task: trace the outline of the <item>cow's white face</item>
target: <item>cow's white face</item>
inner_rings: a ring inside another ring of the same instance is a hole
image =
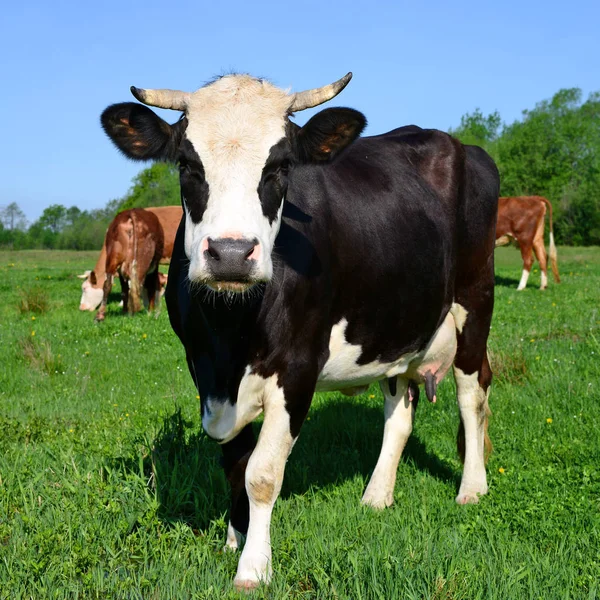
[[[185,212],[185,252],[189,260],[189,278],[192,283],[203,284],[217,291],[243,292],[255,284],[270,280],[273,271],[272,252],[281,223],[281,214],[288,181],[287,172],[295,163],[326,163],[354,141],[366,124],[365,116],[351,109],[329,109],[314,115],[302,129],[287,119],[292,112],[316,106],[332,98],[351,80],[349,74],[332,84],[293,94],[277,88],[268,82],[245,75],[225,76],[192,93],[169,90],[147,90],[132,88],[133,95],[144,104],[183,111],[184,117],[171,126],[142,104],[122,103],[110,106],[102,113],[101,122],[106,132],[119,149],[134,160],[162,159],[179,163],[182,200]]]
[[[271,252],[280,226],[289,144],[286,138],[287,113],[290,103],[290,96],[270,84],[247,76],[237,76],[223,78],[193,94],[187,110],[187,125],[179,150],[181,192],[186,216],[185,251],[189,261],[189,281],[203,283],[218,291],[242,292],[257,282],[269,280],[272,274]]]
[[[85,311],[94,311],[101,303],[103,296],[103,287],[94,287],[90,279],[90,272],[88,271],[83,275],[86,277],[82,283],[82,294],[79,309]]]

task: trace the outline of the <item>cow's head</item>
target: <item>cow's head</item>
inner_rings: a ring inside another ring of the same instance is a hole
[[[189,260],[189,278],[191,282],[204,284],[217,291],[243,292],[256,283],[270,280],[273,270],[271,256],[275,239],[280,227],[282,209],[290,171],[298,163],[329,161],[360,134],[366,123],[364,116],[357,111],[341,108],[321,111],[300,128],[288,119],[292,113],[322,104],[337,95],[351,79],[350,73],[338,81],[324,87],[291,95],[266,81],[245,75],[230,75],[222,77],[193,93],[165,90],[145,90],[131,87],[132,94],[146,105],[178,110],[184,113],[179,121],[170,125],[145,106],[134,103],[115,104],[105,110],[101,118],[102,126],[115,145],[129,158],[140,160],[156,159],[173,161],[179,164],[182,201],[186,217],[185,230],[185,251]]]
[[[82,275],[78,275],[78,278],[83,279],[82,286],[82,294],[79,309],[85,311],[94,311],[101,303],[103,296],[103,285],[97,281],[96,272],[87,270]]]

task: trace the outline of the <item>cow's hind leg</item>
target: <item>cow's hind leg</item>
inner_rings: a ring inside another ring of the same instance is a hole
[[[464,463],[464,467],[459,492],[456,500],[458,504],[477,503],[480,495],[486,494],[488,490],[485,465],[487,455],[491,447],[487,433],[489,409],[488,398],[492,375],[487,356],[487,342],[492,314],[493,302],[493,286],[473,286],[457,295],[457,302],[465,308],[467,316],[462,328],[458,326],[457,352],[454,363],[454,368],[460,417],[460,423],[457,441],[459,454]]]
[[[540,290],[546,290],[548,282],[547,271],[547,257],[544,242],[544,216],[543,213],[537,228],[533,242],[533,251],[540,265],[541,279]]]
[[[523,263],[523,269],[521,279],[518,286],[517,290],[520,291],[524,290],[527,284],[528,279],[532,268],[533,262],[532,244],[528,241],[519,241],[520,249],[522,257]]]
[[[158,308],[160,299],[160,288],[158,267],[153,272],[146,275],[144,282],[144,287],[147,297],[149,311],[153,311]]]
[[[226,543],[224,550],[235,551],[240,547],[242,541],[248,530],[249,518],[249,501],[245,486],[245,475],[247,464],[256,443],[251,424],[249,424],[231,441],[221,446],[223,454],[223,465],[231,490],[231,505]]]
[[[127,279],[119,272],[119,276],[121,288],[122,307],[125,314],[128,310],[129,290],[129,283]]]
[[[362,499],[363,503],[377,509],[388,507],[393,503],[393,495],[398,464],[403,450],[412,431],[416,404],[416,397],[414,402],[410,399],[408,381],[399,377],[394,380],[390,390],[390,380],[383,380],[380,385],[385,398],[385,406],[384,410],[385,420],[382,448],[374,471]]]

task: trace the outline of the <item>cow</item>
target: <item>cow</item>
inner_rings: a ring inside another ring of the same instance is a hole
[[[533,262],[532,250],[540,264],[541,276],[540,290],[545,290],[548,284],[547,269],[547,260],[544,242],[544,217],[548,206],[549,222],[549,255],[555,283],[561,283],[557,263],[557,253],[553,233],[552,205],[546,198],[539,196],[523,196],[521,197],[500,197],[498,204],[498,216],[496,230],[496,247],[508,244],[511,238],[517,242],[521,251],[523,262],[522,276],[517,289],[520,291],[525,289]]]
[[[121,284],[123,307],[123,312],[133,314],[141,309],[142,288],[148,297],[149,310],[153,310],[160,297],[160,282],[158,266],[163,253],[164,239],[163,230],[156,215],[143,209],[129,209],[118,214],[109,225],[105,239],[106,254],[105,271],[105,280],[103,286],[103,296],[95,319],[102,322],[105,318],[107,302],[111,290],[114,276],[118,274]],[[93,283],[91,274],[89,280]]]
[[[188,367],[199,394],[203,430],[222,446],[224,468],[232,491],[226,547],[235,551],[246,537],[234,581],[236,589],[249,590],[272,578],[271,513],[282,486],[285,464],[309,410],[314,390],[351,392],[378,380],[385,398],[383,442],[380,455],[361,502],[377,509],[392,505],[398,462],[412,429],[420,383],[433,401],[438,383],[452,366],[456,381],[460,418],[457,442],[465,466],[456,500],[459,504],[476,503],[488,490],[485,462],[487,448],[488,398],[492,375],[486,352],[494,299],[494,248],[499,179],[495,163],[480,147],[466,146],[443,132],[411,126],[369,137],[360,137],[367,118],[352,108],[329,108],[317,113],[302,127],[292,121],[293,113],[320,105],[337,95],[352,78],[350,73],[335,83],[291,95],[265,80],[237,74],[223,76],[194,92],[130,88],[137,101],[109,105],[100,118],[109,139],[128,157],[135,160],[169,160],[179,164],[183,218],[176,237],[166,294],[170,322],[185,350]],[[171,126],[145,105],[177,110],[184,114]],[[257,442],[250,423],[262,412],[265,416]]]
[[[83,279],[82,286],[82,294],[79,309],[86,311],[93,311],[97,309],[103,299],[103,288],[106,277],[106,241],[105,239],[95,267],[92,271],[86,271],[77,277]],[[147,207],[143,209],[156,215],[163,231],[164,242],[162,255],[160,260],[160,264],[169,264],[172,254],[175,235],[183,214],[181,206],[164,206],[160,207]],[[166,283],[167,275],[160,273],[161,295]],[[144,296],[145,304],[148,299]],[[126,305],[125,299],[122,305]]]

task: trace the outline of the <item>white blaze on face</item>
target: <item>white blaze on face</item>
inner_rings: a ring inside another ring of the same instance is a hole
[[[237,75],[225,77],[194,93],[187,106],[188,124],[185,135],[201,159],[209,189],[208,202],[200,223],[193,223],[189,208],[195,199],[184,199],[186,210],[185,252],[190,260],[189,274],[190,280],[201,280],[209,276],[203,252],[208,248],[208,239],[230,238],[250,240],[257,239],[259,243],[252,258],[256,260],[255,279],[269,279],[272,273],[271,253],[280,222],[281,209],[272,224],[264,214],[258,193],[262,172],[272,147],[284,137],[288,109],[291,101],[290,96],[267,82],[261,82],[250,77]]]

